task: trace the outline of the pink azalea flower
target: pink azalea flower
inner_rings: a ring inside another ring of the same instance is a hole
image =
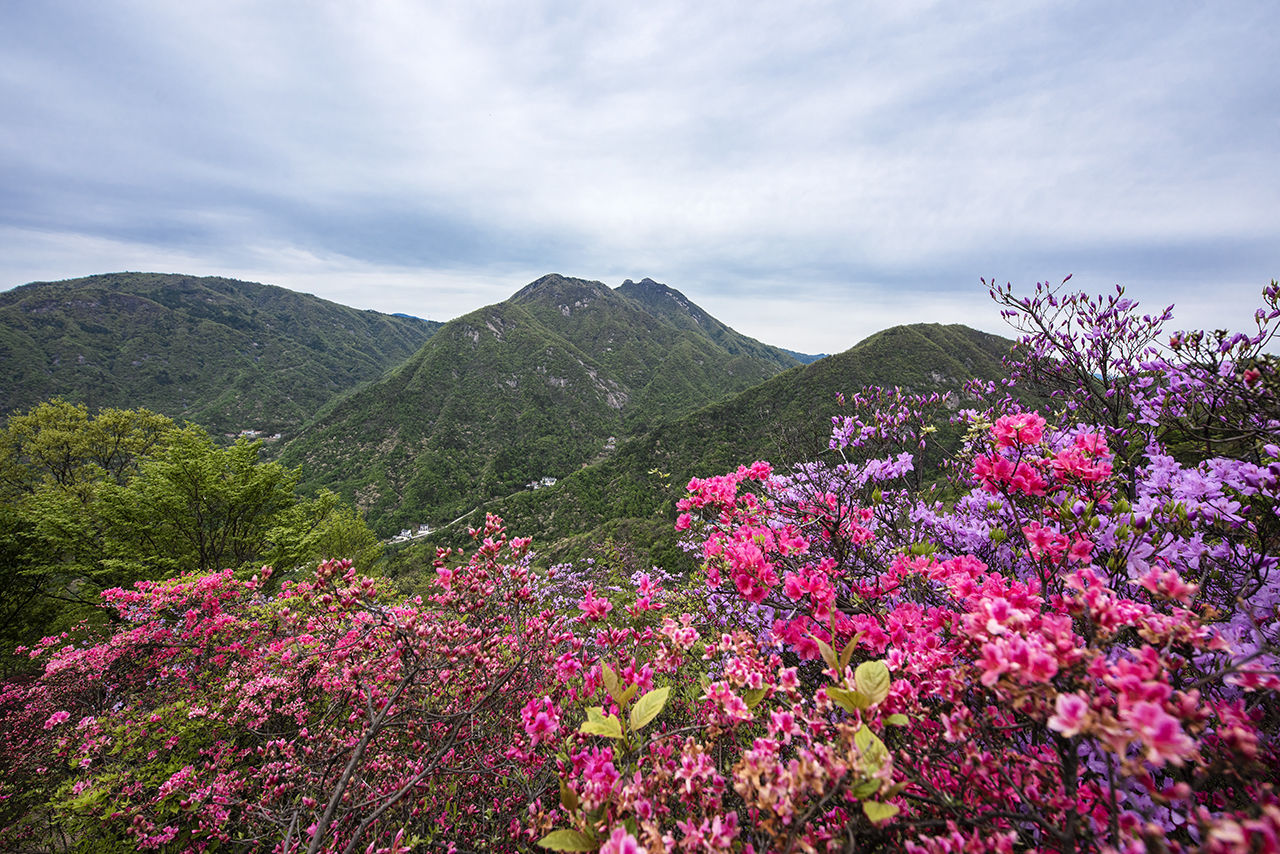
[[[64,722],[69,719],[70,715],[68,711],[62,710],[54,713],[48,718],[44,725],[44,729],[48,730]]]
[[[608,840],[603,843],[599,850],[600,854],[640,854],[641,850],[637,839],[628,832],[624,826],[615,827]]]
[[[557,711],[549,697],[544,696],[541,700],[530,699],[521,712],[525,732],[530,736],[532,746],[551,739],[559,729],[560,718]]]
[[[1160,705],[1145,700],[1133,704],[1126,717],[1146,746],[1148,760],[1160,766],[1168,762],[1179,765],[1195,750],[1194,741],[1185,733],[1177,719],[1166,713]]]
[[[1055,702],[1055,712],[1048,721],[1048,726],[1068,738],[1075,736],[1081,731],[1086,716],[1089,710],[1089,706],[1086,700],[1075,693],[1064,693],[1058,695]]]
[[[589,586],[586,591],[586,595],[579,603],[579,607],[582,611],[585,618],[593,620],[603,620],[613,608],[612,603],[606,598],[596,596],[594,588]]]
[[[998,419],[992,430],[1000,447],[1012,447],[1017,444],[1030,445],[1038,444],[1041,440],[1046,421],[1036,413],[1018,413],[1013,415],[1006,415]]]

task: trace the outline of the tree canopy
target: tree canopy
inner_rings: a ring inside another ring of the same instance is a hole
[[[297,494],[298,473],[279,464],[259,461],[260,444],[242,439],[224,449],[200,429],[145,410],[105,409],[95,413],[82,406],[55,399],[10,418],[0,434],[0,497],[5,511],[0,533],[0,551],[7,557],[0,585],[0,635],[7,648],[67,629],[82,618],[100,616],[99,595],[105,589],[192,571],[248,570],[269,562],[286,569],[338,554],[359,556],[363,564],[377,559],[377,540],[359,518],[330,492],[306,498]]]

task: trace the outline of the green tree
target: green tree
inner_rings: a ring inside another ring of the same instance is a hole
[[[166,445],[179,429],[170,419],[149,411],[107,409],[92,416],[86,407],[55,399],[9,418],[0,434],[0,668],[13,664],[7,656],[14,646],[66,629],[91,612],[101,586],[99,559],[103,553],[103,529],[95,510],[102,487],[127,482],[143,459]]]
[[[171,419],[147,410],[104,409],[92,417],[84,405],[56,399],[39,405],[28,412],[11,416],[0,434],[0,496],[7,502],[36,491],[43,485],[53,485],[72,492],[105,479],[121,483],[134,473],[140,460],[163,446],[178,428]]]
[[[254,568],[267,562],[287,572],[325,558],[351,557],[369,573],[380,558],[380,543],[361,518],[330,491],[306,498],[297,494],[298,470],[259,460],[260,443],[243,440],[221,449],[198,426],[179,427],[166,417],[143,410],[104,410],[92,416],[85,407],[54,400],[11,418],[0,434],[0,656],[98,614],[99,593],[104,589],[191,572]]]
[[[238,568],[263,558],[272,544],[268,536],[279,516],[298,501],[294,491],[299,473],[276,463],[259,463],[260,443],[241,439],[227,449],[218,448],[206,434],[193,427],[179,432],[167,448],[141,464],[137,475],[122,485],[105,485],[100,491],[97,511],[105,526],[104,563],[121,584],[140,578],[172,577],[183,572]]]
[[[316,496],[299,500],[275,517],[275,524],[267,533],[268,550],[260,558],[261,563],[272,565],[277,571],[272,577],[276,583],[288,577],[290,572],[327,559],[348,558],[365,573],[380,563],[383,545],[361,516],[336,493],[322,489]]]

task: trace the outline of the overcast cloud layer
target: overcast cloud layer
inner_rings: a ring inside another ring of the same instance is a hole
[[[672,285],[741,332],[804,352],[836,352],[889,324],[928,320],[1004,331],[979,277],[1026,285],[1075,273],[1074,283],[1097,293],[1119,282],[1151,309],[1177,303],[1177,327],[1247,324],[1262,287],[1280,270],[1280,5],[1274,2],[855,3],[282,2],[126,0],[0,2],[0,287],[125,269],[219,275],[283,285],[354,306],[446,320],[508,296],[546,271],[618,283],[647,276]]]

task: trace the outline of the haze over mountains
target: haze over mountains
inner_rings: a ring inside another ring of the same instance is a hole
[[[355,504],[384,535],[414,523],[438,525],[485,507],[499,508],[538,533],[563,538],[621,518],[651,518],[667,499],[645,485],[652,468],[683,478],[777,453],[782,433],[820,437],[837,408],[836,396],[871,384],[954,391],[969,377],[995,378],[1010,341],[960,326],[918,325],[887,330],[836,356],[815,360],[743,336],[706,313],[679,291],[646,278],[616,287],[550,273],[500,301],[443,324],[349,308],[281,288],[217,278],[127,273],[28,285],[0,294],[0,406],[6,414],[57,396],[98,406],[146,407],[226,435],[248,428],[285,435],[273,450],[285,464],[301,466],[305,488],[330,487]]]

